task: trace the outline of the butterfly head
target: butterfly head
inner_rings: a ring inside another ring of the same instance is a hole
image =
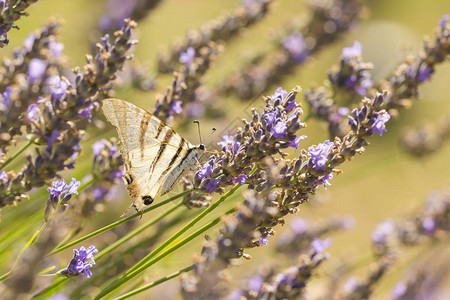
[[[205,145],[204,144],[200,144],[198,147],[201,151],[205,151],[206,149]]]

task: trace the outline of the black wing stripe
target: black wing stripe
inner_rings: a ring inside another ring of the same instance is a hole
[[[149,171],[152,173],[154,169],[164,152],[167,146],[167,144],[169,144],[172,137],[175,133],[175,132],[173,129],[169,128],[165,135],[160,148],[158,151],[157,155],[153,161]]]

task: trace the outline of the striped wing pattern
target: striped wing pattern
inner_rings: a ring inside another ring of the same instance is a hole
[[[169,176],[178,178],[177,174],[173,174],[174,170],[181,173],[184,171],[178,166],[182,165],[182,162],[195,147],[187,141],[166,124],[150,113],[128,102],[118,99],[107,99],[103,101],[103,112],[109,122],[116,127],[118,133],[120,144],[119,148],[124,159],[125,172],[123,177],[130,195],[135,199],[134,206],[139,212],[144,207],[151,204],[157,195],[161,192],[163,185]],[[168,190],[162,190],[163,194]]]

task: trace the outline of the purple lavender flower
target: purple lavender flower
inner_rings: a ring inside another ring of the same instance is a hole
[[[45,136],[45,138],[47,141],[47,151],[50,152],[54,144],[58,138],[60,134],[61,133],[57,130],[53,130],[50,136]]]
[[[7,174],[3,169],[0,173],[0,181],[1,181],[5,182],[8,178]]]
[[[42,60],[37,58],[32,58],[29,63],[27,74],[30,81],[32,82],[43,77],[47,67],[47,63]]]
[[[406,294],[407,290],[407,288],[405,284],[401,281],[396,284],[396,285],[393,289],[391,293],[392,298],[395,299],[400,299]]]
[[[104,188],[100,186],[101,187],[96,187],[93,191],[94,200],[97,201],[103,201],[108,194],[109,194],[109,190]]]
[[[355,40],[353,44],[351,47],[347,47],[343,48],[342,52],[342,56],[346,58],[349,57],[357,57],[362,55],[362,47],[360,43],[356,41]]]
[[[205,106],[202,104],[204,103],[193,102],[195,103],[188,103],[185,108],[186,109],[186,113],[188,118],[195,118],[204,116],[205,112]]]
[[[351,292],[355,290],[358,286],[358,281],[352,276],[353,277],[349,277],[347,281],[345,283],[343,287],[343,290],[346,291]]]
[[[35,34],[31,33],[30,33],[27,38],[23,41],[23,46],[24,46],[26,51],[30,52],[34,43],[35,39]]]
[[[428,234],[432,234],[435,231],[436,227],[436,223],[434,219],[430,217],[426,217],[422,222],[422,226],[424,231]]]
[[[273,136],[276,137],[281,138],[285,137],[286,133],[287,127],[285,123],[281,121],[278,121],[275,125],[275,126],[271,128],[272,133],[273,131]]]
[[[439,25],[440,25],[442,29],[444,29],[449,19],[449,15],[447,14],[445,14],[439,21]]]
[[[90,269],[95,263],[94,256],[98,251],[95,246],[91,246],[87,249],[83,246],[78,250],[74,248],[74,256],[67,268],[60,271],[57,274],[61,276],[68,277],[81,276],[86,275],[87,278],[89,278],[93,275]]]
[[[69,85],[65,82],[67,81],[62,80],[60,76],[54,75],[55,76],[50,76],[46,81],[46,91],[51,94],[52,97],[59,103],[66,92]]]
[[[281,87],[278,87],[275,92],[271,97],[270,95],[271,99],[275,100],[276,98],[281,97],[281,99],[284,99],[288,93],[286,93],[288,92]]]
[[[123,178],[124,173],[123,170],[119,169],[117,169],[113,171],[112,172],[109,177],[110,180],[113,181],[117,179],[119,179]]]
[[[183,110],[181,106],[181,104],[184,102],[177,100],[179,101],[173,101],[173,102],[170,109],[168,113],[169,116],[171,116],[175,114],[180,114]]]
[[[71,181],[68,186],[67,191],[64,196],[62,201],[65,202],[69,201],[74,193],[78,195],[77,189],[81,184],[81,182],[76,180],[75,178],[72,178]]]
[[[9,39],[7,38],[7,34],[5,33],[4,32],[1,36],[0,40],[0,44],[3,48],[3,46],[9,44]]]
[[[289,146],[292,147],[293,147],[297,150],[299,146],[299,142],[302,140],[307,138],[307,136],[306,135],[302,135],[298,137],[297,137],[293,140],[290,142],[289,141]]]
[[[268,243],[269,242],[267,238],[271,235],[266,235],[258,239],[259,246],[260,245],[264,245],[265,247]]]
[[[226,299],[229,300],[240,300],[244,295],[243,291],[239,289],[234,290],[232,293],[230,293]]]
[[[213,192],[217,191],[220,180],[218,179],[212,178],[210,179],[209,179],[207,183],[204,187],[209,191],[209,195],[210,194]]]
[[[231,153],[237,153],[237,152],[239,148],[240,144],[238,141],[237,142],[233,136],[224,135],[226,136],[223,136],[223,140],[217,143],[221,147],[223,151],[229,150],[233,152]],[[231,144],[231,148],[230,146]]]
[[[105,141],[106,140],[102,139],[97,142],[95,142],[92,146],[94,157],[97,157],[101,152],[101,151],[105,149]]]
[[[37,102],[32,104],[30,104],[27,110],[26,115],[29,120],[36,120],[36,117],[39,111]]]
[[[8,109],[10,107],[11,101],[11,94],[12,90],[10,86],[7,86],[5,90],[5,92],[1,93],[2,97],[2,101],[1,103],[4,108],[2,109]]]
[[[329,183],[329,179],[330,181],[333,177],[333,175],[330,171],[330,173],[319,177],[318,179],[320,182],[320,184],[323,184],[324,188],[327,189],[327,185],[331,185],[331,183]]]
[[[195,55],[195,50],[193,47],[189,47],[185,52],[181,53],[179,60],[180,63],[185,63],[188,68],[190,67],[193,62]]]
[[[71,299],[67,296],[61,293],[58,293],[54,295],[51,297],[47,299],[49,300],[69,300]]]
[[[248,290],[251,291],[260,292],[262,286],[264,282],[264,278],[261,276],[258,275],[251,277],[248,283]]]
[[[36,103],[31,104],[28,106],[26,115],[28,119],[33,120],[37,120],[36,118],[39,112],[38,105],[44,101],[44,99],[43,97],[39,97]]]
[[[303,218],[297,217],[293,217],[290,223],[291,227],[297,235],[300,235],[306,232],[308,232],[307,231],[309,227],[309,223]]]
[[[284,110],[288,113],[292,111],[293,109],[297,107],[297,103],[296,103],[295,99],[290,101],[287,104],[287,105]]]
[[[367,78],[363,78],[360,83],[356,88],[356,92],[360,95],[363,96],[366,94],[367,90],[373,86],[373,82],[371,79]]]
[[[50,201],[54,204],[58,203],[60,195],[67,189],[67,183],[63,180],[59,181],[55,181],[53,182],[53,186],[48,188],[48,190],[50,194]]]
[[[339,123],[342,121],[343,117],[348,115],[350,112],[349,108],[347,107],[339,107],[336,113],[331,114],[329,118],[329,121],[335,123]]]
[[[88,118],[88,122],[91,122],[92,120],[91,110],[95,107],[94,106],[93,104],[89,104],[89,106],[83,110],[80,114],[82,117]]]
[[[385,123],[390,120],[390,115],[387,113],[383,113],[385,114],[380,114],[378,115],[373,128],[372,131],[373,132],[378,132],[381,137],[383,133],[387,131],[385,127]]]
[[[429,66],[424,66],[426,67],[420,67],[418,71],[417,78],[419,83],[427,81],[431,79],[431,73],[433,73],[433,68]]]
[[[325,165],[327,161],[327,157],[330,153],[330,152],[333,146],[334,148],[334,143],[329,141],[330,140],[327,140],[323,142],[325,143],[319,143],[318,145],[314,146],[308,148],[309,151],[308,154],[315,169],[319,170],[324,169]]]
[[[389,219],[384,222],[379,224],[378,224],[374,231],[372,233],[372,241],[377,244],[385,244],[387,239],[389,235],[393,233],[395,229],[395,225],[393,220]]]
[[[54,57],[57,58],[61,57],[62,53],[63,48],[64,50],[64,45],[61,43],[57,42],[53,40],[49,42],[49,49],[51,50]]]
[[[212,173],[212,169],[211,160],[203,164],[202,168],[197,172],[197,174],[200,180],[207,177]]]
[[[295,33],[283,39],[283,46],[294,58],[297,63],[300,63],[304,61],[307,57],[308,53],[305,42],[301,33]]]
[[[240,175],[234,179],[232,181],[233,184],[237,184],[238,183],[242,185],[245,184],[245,183],[248,178],[249,177],[245,174],[242,174]]]
[[[311,242],[311,246],[313,247],[315,255],[316,254],[321,253],[325,251],[331,244],[332,243],[332,239],[330,238],[325,239],[327,240],[322,241],[321,239],[317,238],[316,238]]]
[[[276,118],[276,112],[274,111],[275,112],[266,113],[264,114],[264,118],[267,123],[268,126],[272,126],[272,125],[274,122]]]

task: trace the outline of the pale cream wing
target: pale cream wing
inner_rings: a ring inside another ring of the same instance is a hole
[[[106,117],[116,128],[118,132],[120,143],[119,147],[125,162],[125,168],[124,179],[128,185],[127,188],[131,196],[136,199],[135,206],[139,211],[143,206],[151,204],[159,192],[166,178],[182,159],[192,145],[183,138],[166,124],[150,113],[128,102],[117,99],[107,99],[103,101],[103,111]]]

